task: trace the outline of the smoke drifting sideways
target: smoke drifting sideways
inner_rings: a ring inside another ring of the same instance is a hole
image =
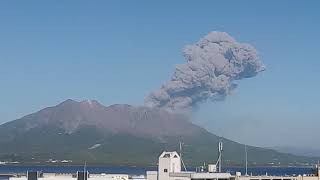
[[[189,110],[203,102],[208,101],[224,100],[237,85],[234,81],[256,76],[260,72],[265,70],[265,67],[259,58],[255,49],[255,48],[248,44],[238,42],[225,32],[220,32],[214,31],[199,40],[196,44],[188,45],[183,49],[183,55],[187,62],[184,64],[177,65],[171,80],[162,85],[160,89],[152,92],[145,98],[145,105],[151,107],[165,108],[170,111],[179,112]]]

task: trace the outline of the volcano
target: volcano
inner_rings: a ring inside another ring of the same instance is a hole
[[[37,112],[4,124],[0,125],[0,161],[17,161],[25,164],[44,163],[48,163],[54,160],[60,161],[67,160],[72,160],[72,164],[81,164],[85,161],[91,164],[104,165],[155,165],[158,155],[164,150],[177,150],[180,142],[184,144],[183,158],[187,165],[194,165],[206,162],[215,162],[218,154],[217,147],[219,141],[223,141],[224,146],[223,157],[223,163],[227,165],[241,165],[244,161],[244,145],[216,135],[192,123],[189,118],[181,114],[175,114],[159,108],[141,107],[122,104],[116,104],[107,107],[94,100],[87,100],[79,102],[69,99],[55,106],[45,108]],[[256,165],[266,165],[270,164],[283,165],[293,164],[298,165],[304,163],[315,163],[316,158],[299,156],[278,152],[274,150],[250,146],[247,146],[249,157],[249,164]]]

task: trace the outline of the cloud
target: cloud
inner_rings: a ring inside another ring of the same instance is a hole
[[[256,76],[260,72],[266,69],[260,60],[254,47],[248,44],[238,42],[225,32],[218,32],[214,31],[199,40],[196,44],[188,45],[183,49],[183,55],[187,62],[184,64],[177,65],[173,75],[169,81],[164,84],[158,89],[150,93],[145,100],[145,105],[152,107],[159,107],[174,111],[186,110],[196,106],[200,103],[209,100],[213,101],[224,99],[229,93],[233,89],[237,87],[234,81]]]

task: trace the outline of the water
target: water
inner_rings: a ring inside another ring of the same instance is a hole
[[[28,171],[41,171],[45,173],[75,173],[83,170],[83,166],[0,166],[0,174],[7,173],[25,173]],[[310,174],[314,173],[314,168],[296,167],[256,167],[254,168],[248,168],[248,174],[257,175],[265,175],[266,173],[269,175],[297,175]],[[152,171],[157,170],[157,167],[95,167],[91,166],[86,168],[90,173],[121,173],[133,175],[145,175],[145,172],[152,170]],[[245,172],[245,168],[234,168],[230,167],[228,168],[223,168],[223,172],[228,172],[235,175],[235,172],[240,171],[243,175]],[[0,176],[0,180],[8,180],[8,177],[4,176]],[[188,168],[188,170],[196,170],[193,168]]]
[[[28,171],[41,171],[45,173],[75,173],[78,171],[83,171],[84,166],[0,166],[0,174],[3,173],[24,173]],[[138,175],[145,174],[145,171],[154,170],[158,169],[155,167],[99,167],[89,166],[85,168],[89,171],[89,172],[94,174],[97,173],[97,174],[102,173],[123,173],[127,174]]]

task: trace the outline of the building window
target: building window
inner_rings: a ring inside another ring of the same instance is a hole
[[[164,172],[168,172],[168,169],[164,169]]]
[[[170,158],[170,154],[168,153],[163,156],[165,158]]]

